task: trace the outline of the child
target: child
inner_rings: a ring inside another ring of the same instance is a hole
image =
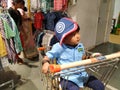
[[[47,73],[49,65],[49,61],[55,58],[57,59],[57,63],[60,64],[62,64],[74,62],[80,60],[82,60],[82,56],[85,54],[84,47],[82,43],[80,43],[80,36],[79,31],[80,29],[77,23],[72,20],[68,18],[63,18],[61,19],[57,22],[57,23],[55,27],[55,34],[59,41],[58,43],[54,44],[51,50],[47,52],[45,57],[43,59],[43,65],[42,69],[43,73]],[[63,90],[83,90],[81,89],[85,86],[84,85],[88,87],[93,89],[94,90],[104,90],[104,86],[96,77],[88,75],[86,71],[79,73],[72,74],[74,75],[69,76],[67,83],[67,85],[64,89],[64,84],[62,83],[66,81],[66,78],[63,79],[62,77],[61,81],[61,86]]]

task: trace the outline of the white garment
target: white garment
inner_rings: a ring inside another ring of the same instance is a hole
[[[3,57],[0,58],[3,69],[4,68],[9,66],[9,64],[7,56]]]
[[[13,0],[8,0],[7,6],[8,6],[9,9],[12,5],[13,6],[12,2],[13,4]]]

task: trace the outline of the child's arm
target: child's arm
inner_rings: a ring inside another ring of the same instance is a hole
[[[43,59],[42,64],[43,65],[42,68],[42,72],[46,74],[47,72],[48,74],[48,71],[50,60],[46,55]]]

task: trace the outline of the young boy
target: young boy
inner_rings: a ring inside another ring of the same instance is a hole
[[[49,65],[49,61],[55,58],[57,59],[57,63],[60,64],[70,63],[73,62],[77,61],[82,60],[83,55],[85,54],[84,47],[82,43],[80,43],[80,32],[79,34],[80,29],[77,23],[72,20],[68,18],[63,18],[61,19],[60,19],[57,23],[55,27],[55,34],[59,41],[58,43],[54,44],[51,50],[47,52],[45,57],[43,59],[43,65],[42,69],[43,73],[47,73]],[[66,81],[66,78],[62,79],[64,78],[61,79],[61,84],[62,90],[83,90],[81,89],[85,86],[84,85],[88,87],[93,89],[94,90],[104,90],[104,86],[96,77],[88,75],[86,71],[82,72],[73,74],[70,76],[69,77],[67,83],[67,87],[66,85],[64,89],[64,84],[62,83]],[[64,70],[63,71],[64,73]]]

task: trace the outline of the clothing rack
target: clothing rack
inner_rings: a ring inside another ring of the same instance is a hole
[[[13,90],[15,86],[14,87],[14,83],[13,80],[10,80],[4,83],[0,84],[0,88],[1,88],[7,85],[10,85],[10,90]]]
[[[10,85],[8,86],[9,90],[13,90],[15,88],[14,81],[15,80],[11,79],[10,80],[3,82],[5,81],[1,81],[4,83],[0,83],[0,89],[3,89],[5,86]],[[2,58],[0,58],[0,73],[2,73],[2,71],[6,71],[4,69],[4,65],[3,67],[1,60],[2,62]]]
[[[0,89],[2,90],[4,87],[5,89],[7,85],[8,87],[7,88],[10,90],[13,90],[15,88],[14,81],[15,80],[11,79],[7,81],[0,81],[4,83],[0,83]],[[6,61],[7,60],[9,59],[7,58],[6,57],[6,56],[2,57],[0,57],[0,73],[2,73],[2,71],[5,71],[4,68],[5,70],[4,65],[5,67],[8,66],[4,64],[9,64],[7,63],[6,62],[5,59]],[[3,13],[8,13],[8,10],[5,8],[0,7],[0,15],[5,14]],[[4,57],[5,61],[4,59],[3,61],[4,61],[3,63],[2,61],[2,60]],[[2,18],[2,17],[1,16],[1,18]],[[1,76],[0,75],[0,77],[1,77]]]

